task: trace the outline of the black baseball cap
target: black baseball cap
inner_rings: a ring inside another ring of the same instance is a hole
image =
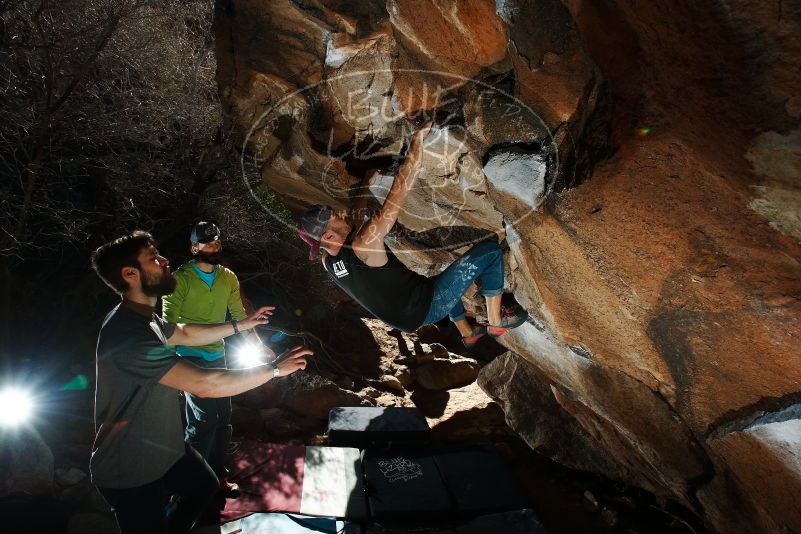
[[[314,205],[307,209],[307,211],[301,216],[298,229],[299,235],[310,247],[309,259],[312,260],[316,259],[319,253],[320,245],[320,240],[328,224],[332,212],[331,208],[320,205]]]
[[[201,221],[195,224],[191,232],[190,240],[192,244],[203,244],[212,242],[220,239],[220,230],[214,223],[203,221]]]

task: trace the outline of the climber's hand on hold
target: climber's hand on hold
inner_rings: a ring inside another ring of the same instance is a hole
[[[410,192],[413,188],[420,168],[424,141],[431,130],[433,122],[429,120],[414,133],[405,159],[394,178],[380,211],[364,224],[351,242],[354,251],[361,260],[367,265],[377,267],[385,265],[388,260],[384,243],[384,239],[394,225],[403,206]]]

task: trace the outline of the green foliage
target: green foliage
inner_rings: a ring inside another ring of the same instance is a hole
[[[264,184],[260,184],[254,188],[254,193],[259,202],[276,220],[276,226],[275,231],[282,234],[293,233],[291,230],[295,224],[293,215],[286,207],[277,195]]]

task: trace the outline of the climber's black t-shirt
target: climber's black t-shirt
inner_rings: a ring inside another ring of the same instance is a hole
[[[381,267],[369,267],[356,256],[349,243],[342,247],[337,256],[327,256],[324,260],[325,268],[336,284],[376,317],[394,327],[406,332],[414,331],[422,325],[432,302],[434,290],[434,280],[415,273],[398,260],[391,251],[387,250],[388,263]]]

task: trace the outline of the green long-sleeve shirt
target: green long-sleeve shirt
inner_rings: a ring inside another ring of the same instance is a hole
[[[194,260],[190,260],[175,271],[174,276],[178,282],[174,293],[163,298],[163,317],[166,322],[173,323],[211,324],[226,322],[226,313],[238,321],[246,318],[246,312],[242,303],[238,279],[232,271],[220,265],[215,266],[216,275],[210,288],[200,277],[193,266]],[[225,341],[221,340],[211,344],[192,348],[208,353],[218,353],[224,350]],[[177,352],[181,354],[181,347],[177,346]]]

